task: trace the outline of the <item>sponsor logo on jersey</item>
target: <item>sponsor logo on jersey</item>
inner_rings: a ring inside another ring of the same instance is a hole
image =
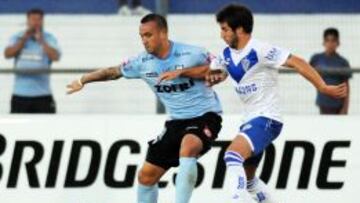
[[[148,77],[157,77],[160,75],[156,72],[148,72],[150,73],[146,73],[145,76]]]
[[[180,57],[188,55],[191,55],[191,52],[175,52],[174,55],[176,57]]]
[[[146,62],[154,59],[154,56],[144,56],[146,57],[142,57],[141,61],[142,59],[142,63],[145,63]]]
[[[246,95],[256,92],[258,89],[255,83],[254,83],[250,85],[237,86],[236,89],[235,87],[236,92],[242,95]]]
[[[278,56],[282,53],[281,52],[280,50],[276,48],[272,48],[265,57],[267,59],[271,61],[275,61],[280,57]]]
[[[187,81],[189,82],[177,84],[159,85],[155,85],[156,92],[161,93],[166,93],[179,92],[183,92],[189,89],[195,85],[194,81],[192,80]]]

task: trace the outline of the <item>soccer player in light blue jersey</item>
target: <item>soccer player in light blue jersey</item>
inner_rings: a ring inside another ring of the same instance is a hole
[[[255,177],[255,171],[263,152],[279,135],[282,129],[283,123],[280,111],[280,107],[278,89],[278,69],[282,66],[286,66],[292,68],[299,73],[316,87],[321,92],[332,97],[341,98],[345,97],[347,93],[347,88],[345,84],[341,84],[336,86],[331,85],[327,85],[317,72],[307,63],[303,59],[291,54],[287,50],[258,40],[252,37],[253,21],[253,16],[251,11],[247,8],[241,5],[229,5],[217,13],[216,19],[220,26],[221,30],[221,36],[228,46],[222,50],[218,58],[212,60],[210,67],[211,71],[204,75],[211,86],[226,79],[228,75],[232,78],[236,93],[238,94],[244,105],[244,117],[243,124],[238,128],[238,132],[224,155],[224,159],[226,163],[228,183],[224,190],[229,193],[225,202],[232,203],[279,203],[270,194],[262,181]],[[181,74],[181,70],[164,73],[167,79],[173,79],[177,75]],[[205,67],[193,67],[194,71]],[[187,68],[187,73],[191,72],[191,68]]]
[[[197,179],[197,158],[206,153],[210,148],[212,142],[216,139],[221,127],[221,115],[222,109],[216,93],[206,85],[204,80],[197,79],[197,75],[201,75],[209,69],[207,67],[194,70],[188,73],[185,68],[210,64],[209,55],[207,51],[201,48],[171,41],[168,38],[168,28],[165,18],[156,14],[148,14],[141,20],[140,35],[146,51],[137,56],[124,61],[120,66],[102,69],[84,75],[79,79],[68,85],[69,93],[73,93],[82,89],[86,83],[100,81],[113,80],[123,77],[130,79],[141,79],[147,83],[152,91],[160,98],[170,116],[169,120],[165,124],[165,129],[161,135],[149,142],[149,147],[145,162],[138,176],[138,203],[157,203],[158,189],[157,183],[169,168],[179,166],[176,182],[176,195],[174,203],[188,203]],[[171,80],[162,73],[176,70],[183,70]]]

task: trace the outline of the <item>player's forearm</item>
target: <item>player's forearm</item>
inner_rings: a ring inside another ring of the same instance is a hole
[[[119,67],[109,67],[111,68],[107,68],[99,69],[97,70],[83,75],[80,80],[83,85],[84,83],[84,85],[88,83],[102,81],[114,80],[119,79],[122,75],[120,70]]]
[[[343,114],[347,114],[348,113],[350,98],[350,90],[349,83],[348,81],[346,82],[347,88],[347,95],[344,99],[344,104],[341,111]]]
[[[19,42],[12,46],[6,48],[4,54],[5,58],[11,58],[17,56],[21,50],[24,46],[25,42],[25,39],[21,39],[20,41],[19,39]]]
[[[52,60],[50,61],[58,61],[60,57],[60,56],[57,50],[51,47],[45,42],[43,42],[43,48],[48,57]]]
[[[321,92],[323,92],[323,90],[326,86],[326,84],[325,82],[317,71],[309,64],[304,60],[301,58],[295,56],[291,56],[287,61],[285,65],[286,66],[287,66],[294,69],[309,81]]]
[[[180,77],[181,76],[188,77],[196,79],[205,79],[206,76],[209,70],[209,65],[201,65],[203,66],[199,66],[190,68],[181,69]]]

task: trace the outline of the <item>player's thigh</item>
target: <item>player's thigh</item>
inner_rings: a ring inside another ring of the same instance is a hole
[[[26,99],[22,97],[20,97],[13,95],[11,101],[11,113],[31,113],[30,109],[31,107],[31,101],[27,101],[30,99]]]
[[[201,139],[197,136],[194,134],[186,134],[183,138],[181,143],[180,152],[180,156],[183,157],[194,157],[198,156],[201,152],[203,148],[203,144]]]
[[[48,113],[53,114],[51,113],[56,113],[56,107],[55,102],[52,96],[45,96],[41,98],[40,98],[33,104],[34,110],[37,113]]]
[[[222,126],[222,118],[216,113],[212,112],[208,112],[203,115],[193,120],[185,125],[183,133],[184,136],[181,141],[181,145],[180,156],[188,156],[192,157],[196,156],[198,157],[204,154],[211,149],[212,144],[217,138]]]

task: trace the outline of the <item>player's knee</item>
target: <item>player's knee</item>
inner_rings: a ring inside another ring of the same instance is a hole
[[[184,147],[186,148],[182,148],[180,151],[180,157],[197,157],[199,153],[198,151],[200,151],[196,148]]]
[[[241,155],[244,159],[249,159],[247,158],[251,157],[252,153],[251,143],[242,136],[237,136],[232,142],[229,146],[227,150],[228,151],[234,151]]]
[[[157,177],[153,174],[149,172],[142,170],[141,169],[138,175],[138,182],[143,185],[150,186],[156,184],[158,180],[157,181]]]
[[[195,135],[189,134],[184,137],[181,144],[180,155],[180,157],[197,157],[200,153],[202,149],[202,141],[197,137]]]

